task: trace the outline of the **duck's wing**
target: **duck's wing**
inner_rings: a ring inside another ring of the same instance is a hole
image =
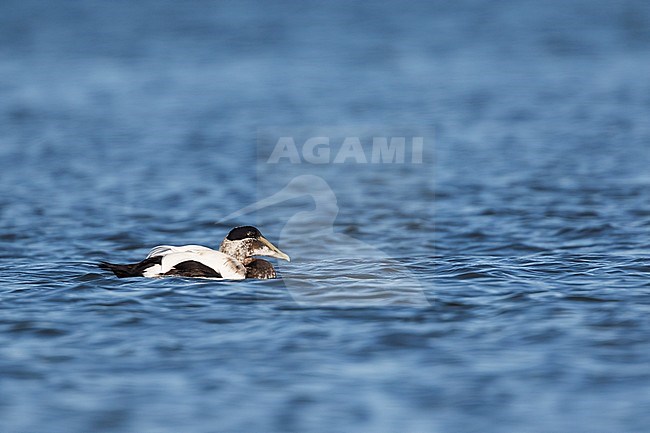
[[[161,246],[156,246],[151,249],[146,258],[150,258],[156,256],[162,256],[167,255],[172,253],[193,252],[205,252],[216,251],[207,247],[196,245],[175,246],[165,245],[159,245]]]
[[[161,263],[150,267],[142,275],[146,277],[152,277],[168,275],[197,276],[197,272],[204,272],[207,274],[202,276],[229,279],[246,279],[246,268],[237,260],[223,253],[203,247],[197,251],[167,251],[162,255]],[[215,272],[209,272],[210,269]]]

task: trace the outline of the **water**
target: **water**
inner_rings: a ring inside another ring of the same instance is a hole
[[[275,2],[42,2],[5,0],[0,7],[0,276],[0,428],[1,432],[354,431],[391,432],[645,432],[650,421],[650,250],[650,155],[649,8],[645,2],[360,2]],[[185,279],[119,280],[95,268],[97,260],[126,261],[141,259],[151,246],[165,243],[217,245],[231,226],[251,222],[292,256],[292,263],[278,265],[283,279],[232,283]],[[333,156],[345,136],[357,135],[366,146],[371,136],[425,137],[423,164],[268,164],[268,155],[280,135],[300,137],[330,135]],[[286,201],[215,225],[223,217],[283,189],[291,180],[307,174],[313,181]]]

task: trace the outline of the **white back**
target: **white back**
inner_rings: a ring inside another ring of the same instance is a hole
[[[216,271],[225,279],[245,279],[246,275],[246,270],[243,264],[230,256],[215,250],[202,246],[196,245],[177,246],[161,245],[153,248],[146,257],[162,256],[161,265],[155,265],[145,271],[144,275],[148,277],[161,276],[168,272],[178,264],[187,261],[196,261]]]

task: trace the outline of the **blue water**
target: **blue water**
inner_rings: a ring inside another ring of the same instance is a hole
[[[517,432],[646,432],[650,421],[650,247],[650,8],[646,1],[465,1],[365,2],[55,1],[3,0],[0,9],[0,432],[37,432]],[[100,260],[123,262],[141,259],[154,244],[196,244],[215,246],[235,224],[254,224],[293,258],[278,265],[281,280],[228,282],[189,279],[119,280],[93,266]],[[358,136],[366,148],[375,136],[424,137],[423,163],[268,163],[270,152],[280,136],[331,137],[332,159],[346,136]],[[283,189],[293,179],[308,179],[284,201],[223,222],[225,216]]]

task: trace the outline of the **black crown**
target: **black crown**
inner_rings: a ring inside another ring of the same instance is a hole
[[[231,230],[227,236],[227,239],[232,241],[236,240],[240,240],[250,238],[259,238],[261,235],[260,231],[255,227],[251,226],[241,226],[235,228]]]

